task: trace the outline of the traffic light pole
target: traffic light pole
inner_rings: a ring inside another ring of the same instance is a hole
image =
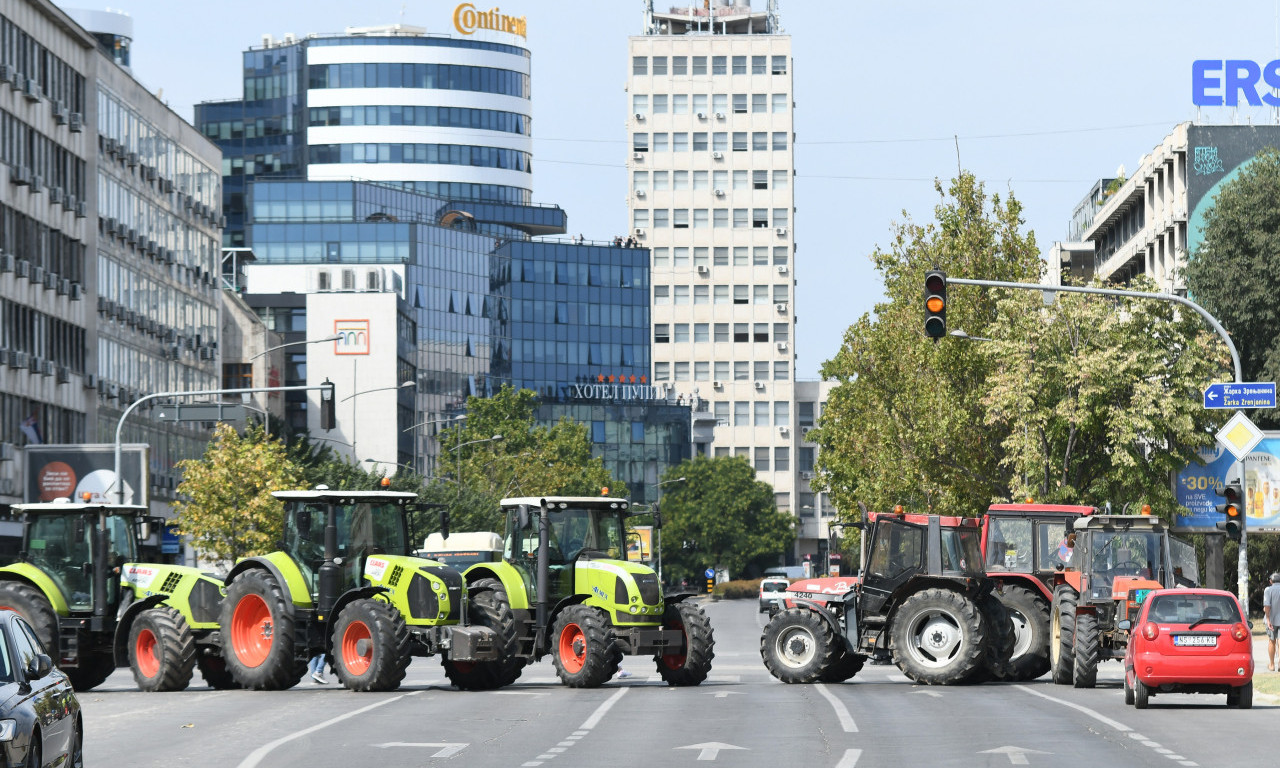
[[[1237,350],[1229,335],[1219,322],[1206,310],[1188,299],[1177,295],[1110,289],[1070,286],[1051,286],[1023,283],[946,277],[946,283],[1050,292],[1065,292],[1101,295],[1174,302],[1195,311],[1214,329],[1227,346],[1232,359],[1236,384],[1243,383],[1241,363]],[[1247,501],[1244,506],[1245,512],[1241,518],[1238,569],[1238,594],[1242,603],[1248,606],[1248,569],[1246,539]],[[1245,473],[1243,461],[1237,460],[1237,475],[1243,489]]]
[[[274,392],[330,390],[335,386],[327,380],[324,384],[313,386],[303,385],[186,391],[162,392],[142,396],[127,407],[119,418],[115,432],[114,455],[114,476],[112,482],[117,504],[124,504],[123,480],[121,476],[122,466],[122,431],[125,420],[138,406],[147,401],[165,397],[184,397],[214,395],[245,394],[261,392]],[[111,486],[106,491],[111,492]]]

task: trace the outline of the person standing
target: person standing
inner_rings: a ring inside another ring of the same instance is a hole
[[[1269,671],[1275,671],[1277,638],[1280,633],[1277,624],[1280,619],[1280,572],[1273,572],[1270,578],[1271,583],[1263,592],[1263,609],[1268,641],[1268,662],[1267,667]]]
[[[311,659],[309,663],[310,676],[316,684],[326,684],[327,680],[324,676],[323,671],[325,659],[325,654],[321,653]]]

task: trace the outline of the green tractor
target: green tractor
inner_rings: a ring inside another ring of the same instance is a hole
[[[506,527],[502,562],[480,562],[468,568],[465,575],[475,603],[488,606],[503,623],[511,622],[515,630],[516,651],[498,666],[504,684],[516,680],[525,664],[551,654],[559,679],[569,687],[588,688],[601,686],[616,673],[623,655],[651,655],[661,678],[671,686],[700,685],[710,673],[714,644],[713,630],[704,612],[684,594],[664,597],[657,575],[647,566],[627,560],[627,518],[632,514],[627,500],[603,497],[532,497],[503,499]],[[655,526],[661,526],[660,515],[655,512]]]
[[[358,691],[390,691],[400,686],[412,657],[440,654],[447,676],[459,688],[481,690],[499,687],[501,679],[497,672],[514,638],[504,642],[501,632],[512,633],[492,608],[470,600],[459,571],[437,562],[410,556],[406,517],[416,507],[417,494],[391,491],[339,491],[320,486],[316,490],[274,492],[285,504],[283,550],[240,561],[229,573],[219,619],[223,658],[232,677],[247,689],[278,690],[292,687],[305,675],[308,659],[323,652],[346,688]]]

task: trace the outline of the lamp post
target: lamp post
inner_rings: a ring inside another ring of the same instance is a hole
[[[260,358],[274,351],[287,347],[322,343],[339,340],[341,336],[337,333],[320,339],[306,339],[289,342],[269,347],[249,357],[246,361],[251,364]],[[270,393],[268,393],[263,402],[264,410],[264,424],[269,424],[270,402]],[[269,377],[271,362],[269,358],[266,362],[267,369],[262,378],[265,383],[270,384]],[[246,403],[251,395],[245,394],[241,397]],[[281,409],[281,418],[286,418],[284,405]],[[264,330],[264,342],[265,340],[265,328]]]
[[[987,341],[993,341],[993,339],[984,337],[971,336],[961,329],[957,329],[950,332],[948,335],[962,340]]]
[[[456,487],[456,500],[460,502],[461,476],[461,448],[471,445],[503,440],[505,436],[497,434],[492,437],[468,441],[454,446],[449,450],[455,451],[456,459],[456,473],[455,477]]]
[[[466,413],[451,417],[420,422],[402,430],[402,432],[409,432],[421,427],[433,424],[452,423],[464,420],[468,417]],[[416,434],[413,439],[414,453],[413,459],[416,465],[419,444]],[[434,463],[432,469],[434,475]]]
[[[281,344],[270,347],[248,358],[250,362],[259,358],[273,351],[287,347],[298,345],[307,345],[339,340],[341,337],[338,333],[324,338],[311,340],[300,340]]]
[[[373,388],[356,392],[341,399],[339,402],[345,402],[348,400],[352,400],[358,396],[374,392],[392,390],[397,390],[416,385],[414,381],[410,380],[393,386],[386,386]],[[352,449],[353,459],[357,459],[357,448],[356,450],[358,423],[356,413],[356,405],[353,401],[352,408]]]
[[[376,468],[380,465],[385,464],[407,469],[412,473],[417,474],[417,469],[410,465],[393,461],[387,461],[370,458],[365,458],[364,462],[372,465]]]
[[[661,538],[661,526],[654,527],[654,549],[657,566],[657,575],[660,586],[662,582]],[[663,485],[675,483],[685,482],[688,478],[683,476],[678,478],[666,481],[659,482],[655,487],[660,489]],[[658,505],[656,499],[654,505]],[[662,495],[659,494],[659,500]]]

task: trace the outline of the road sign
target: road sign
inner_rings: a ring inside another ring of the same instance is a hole
[[[245,418],[245,410],[243,405],[227,403],[209,403],[187,404],[168,403],[157,408],[157,418],[163,421],[188,421],[203,422],[212,421],[243,422]]]
[[[1211,409],[1276,408],[1276,384],[1272,382],[1244,382],[1242,383],[1215,383],[1208,386],[1203,394],[1203,408]]]
[[[715,570],[712,568],[707,568],[704,573],[704,576],[709,579],[714,578],[715,576]]]
[[[1246,417],[1241,412],[1237,411],[1216,435],[1217,441],[1233,455],[1238,461],[1243,461],[1264,437],[1263,433]]]

